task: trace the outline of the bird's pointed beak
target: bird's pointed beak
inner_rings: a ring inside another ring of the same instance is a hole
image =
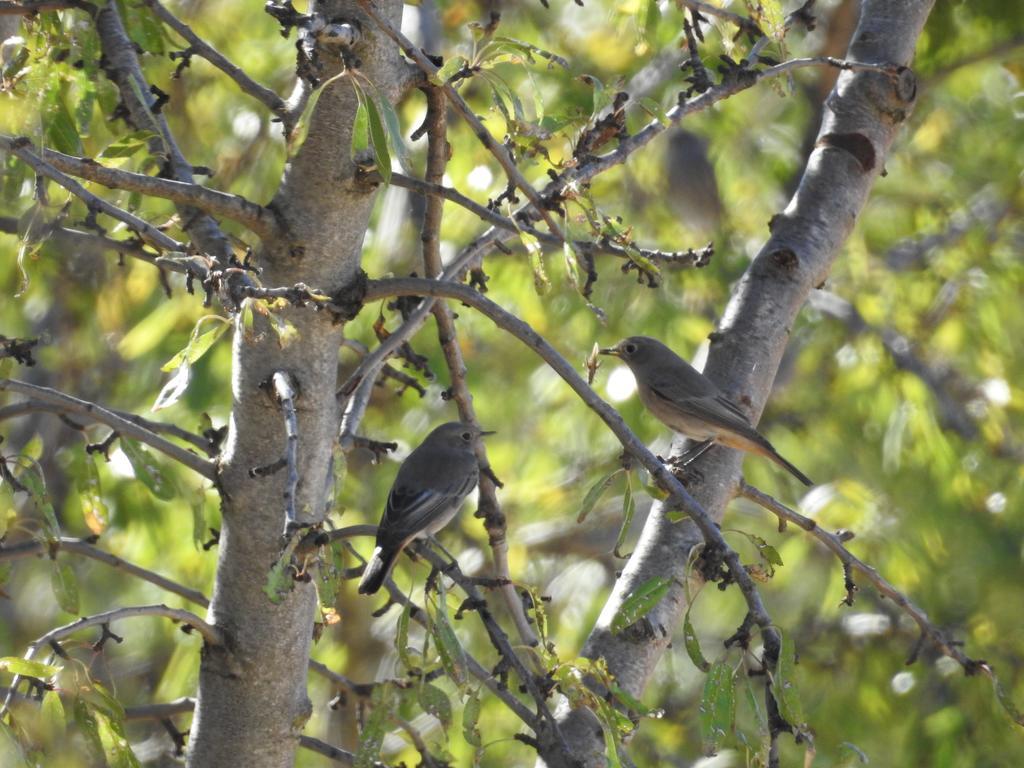
[[[616,347],[609,347],[605,348],[599,348],[599,354],[609,356],[620,357],[620,350]]]
[[[492,431],[482,430],[479,432],[479,436],[482,437],[496,434],[496,431]]]

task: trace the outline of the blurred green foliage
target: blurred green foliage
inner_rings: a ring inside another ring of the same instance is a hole
[[[1020,333],[1024,333],[1021,149],[1024,144],[1023,19],[998,2],[962,3],[940,0],[919,47],[920,98],[825,289],[850,302],[868,326],[861,331],[812,306],[802,312],[762,425],[780,451],[822,484],[805,494],[767,461],[747,459],[747,479],[828,526],[857,532],[851,548],[906,593],[974,656],[992,663],[1013,699],[1024,702],[1024,431]],[[839,606],[844,584],[838,562],[793,528],[785,533],[750,503],[735,502],[725,525],[766,539],[785,563],[762,588],[773,618],[797,651],[794,679],[818,747],[815,765],[904,765],[996,767],[1024,764],[1024,743],[988,685],[924,648],[915,666],[903,666],[918,638],[908,620],[864,585],[853,608]],[[788,82],[761,85],[685,122],[705,142],[722,202],[712,263],[701,271],[665,269],[659,288],[643,287],[611,257],[600,257],[592,301],[608,315],[603,324],[567,282],[561,252],[546,254],[551,291],[539,297],[522,247],[486,259],[490,297],[517,313],[580,366],[592,347],[642,330],[690,356],[698,352],[738,278],[767,236],[767,220],[785,205],[819,119],[810,98],[827,72],[800,71]],[[574,658],[623,563],[611,555],[620,522],[624,484],[616,479],[582,524],[574,522],[587,489],[617,466],[618,445],[600,423],[534,355],[466,308],[454,307],[481,423],[499,433],[487,441],[509,523],[512,574],[546,594],[550,637],[561,660]],[[68,201],[67,224],[82,222],[86,207],[50,183],[48,206],[35,207],[28,170],[10,156],[4,158],[0,216],[21,220],[22,237],[0,234],[0,334],[44,338],[36,366],[12,374],[107,405],[146,414],[168,377],[160,368],[187,344],[196,321],[210,312],[174,278],[169,300],[153,267],[95,250],[33,240],[31,221],[51,221]],[[65,536],[101,532],[100,547],[209,595],[217,550],[202,547],[218,524],[216,494],[192,475],[156,458],[180,496],[163,502],[137,481],[120,451],[97,464],[106,528],[97,517],[84,446],[106,430],[74,431],[50,415],[0,423],[0,452],[23,471],[39,467]],[[490,70],[521,100],[525,120],[573,132],[594,110],[596,77],[610,94],[660,56],[677,62],[682,15],[672,3],[593,0],[584,9],[566,1],[505,6],[500,32],[565,57],[568,68],[508,60]],[[189,162],[213,169],[211,185],[266,203],[275,190],[287,155],[279,125],[207,63],[195,57],[179,78],[167,54],[182,44],[142,6],[127,0],[121,5],[151,81],[171,95],[165,112]],[[99,155],[129,132],[111,116],[118,96],[99,68],[97,41],[83,13],[43,13],[22,28],[27,56],[0,112],[0,129],[67,152]],[[0,564],[0,656],[20,656],[29,641],[74,617],[60,608],[52,574],[74,573],[81,615],[155,601],[203,610],[97,562],[62,554]],[[436,374],[422,398],[383,382],[366,417],[365,433],[401,444],[399,453],[377,466],[361,453],[350,456],[335,523],[375,523],[399,459],[432,425],[454,417],[443,360],[430,324],[413,342]],[[199,641],[151,618],[114,626],[126,641],[93,653],[87,632],[65,646],[126,707],[195,694]],[[602,213],[622,219],[640,246],[673,250],[702,244],[706,232],[674,207],[666,140],[662,138],[594,182],[591,197]],[[644,721],[628,750],[638,766],[689,764],[703,753],[699,704],[706,677],[689,659],[681,627],[642,700],[665,715]],[[294,47],[254,5],[220,1],[171,5],[200,34],[261,82],[285,94],[293,77]],[[396,673],[395,608],[380,619],[346,582],[314,656],[363,682]],[[444,744],[456,765],[529,765],[534,759],[502,705],[484,692],[446,728],[418,716],[428,742]],[[392,187],[382,191],[363,254],[371,277],[418,270],[418,202]],[[230,415],[231,354],[226,337],[197,362],[185,397],[156,416],[197,432],[208,417],[220,427]],[[452,120],[449,183],[484,203],[504,190],[504,176],[465,124]],[[721,646],[745,614],[737,591],[703,591],[690,616],[706,659],[736,666],[739,657]],[[356,701],[328,708],[335,691],[315,674],[309,680],[315,715],[306,732],[350,749],[357,748]],[[430,43],[447,56],[475,54],[468,24],[486,17],[481,3],[447,2]],[[11,543],[44,530],[38,509],[6,485],[0,488],[0,512]],[[467,568],[488,557],[483,527],[468,513],[443,538]],[[850,3],[820,2],[818,31],[790,33],[786,52],[812,56]],[[442,250],[449,257],[482,230],[476,217],[450,204],[445,209]],[[759,730],[741,685],[735,709],[739,734],[720,739],[742,766]],[[484,81],[473,77],[461,90],[498,138],[510,127]],[[157,724],[127,723],[136,757],[154,764],[172,746]],[[85,766],[79,735],[39,732],[50,766]],[[969,427],[958,432],[925,380],[897,365],[893,351],[921,361]],[[669,437],[632,397],[615,401],[636,432],[663,450]],[[92,189],[158,223],[174,215],[169,202]],[[718,52],[740,58],[748,43],[717,22],[707,33],[709,66]],[[386,306],[372,305],[347,327],[347,335],[372,346],[377,316],[398,323]],[[487,639],[472,616],[452,625],[468,650],[490,659]],[[664,108],[675,102],[682,78],[672,66],[647,95]],[[393,703],[403,717],[444,710],[435,692]],[[111,165],[153,173],[152,159],[129,148],[106,153]],[[424,100],[415,92],[397,109],[406,136],[423,120]],[[386,760],[417,760],[400,732],[382,739]],[[570,141],[557,137],[540,141],[553,164],[571,156]],[[406,6],[407,26],[421,33],[434,5]],[[651,501],[634,484],[638,517],[622,550],[628,552]],[[422,584],[426,566],[402,561],[398,584]],[[525,165],[528,179],[542,185],[550,162],[537,153]],[[101,714],[96,732],[110,756],[117,736]],[[803,748],[784,738],[783,765],[799,764]],[[748,538],[727,534],[749,563],[758,557]],[[633,107],[627,126],[636,131],[652,117]],[[411,144],[412,163],[421,169],[425,142]],[[301,750],[298,765],[324,765],[326,760]],[[357,363],[351,350],[341,350],[343,373]],[[600,392],[615,371],[605,366],[596,377]],[[423,635],[412,625],[410,645],[421,648]],[[458,700],[455,686],[442,680],[435,685]]]

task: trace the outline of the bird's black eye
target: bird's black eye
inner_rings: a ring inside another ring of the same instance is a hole
[[[631,343],[624,345],[624,351],[628,354],[633,354],[637,351],[637,347],[634,343]]]
[[[467,431],[462,433],[461,437],[464,441],[469,442],[472,440],[472,435],[471,433]]]

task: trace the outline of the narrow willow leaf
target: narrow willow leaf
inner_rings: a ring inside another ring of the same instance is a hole
[[[584,498],[577,516],[577,523],[582,523],[596,505],[615,477],[625,470],[618,469],[602,478],[590,488]]]
[[[635,623],[647,613],[668,593],[672,580],[665,577],[653,577],[642,584],[623,602],[613,618],[611,625],[612,633],[618,633]]]
[[[613,553],[616,557],[625,558],[626,556],[621,553],[620,548],[624,543],[634,516],[635,510],[635,501],[632,494],[631,481],[629,473],[626,473],[626,485],[623,497],[623,520],[613,549]]]
[[[466,680],[464,652],[443,608],[439,607],[434,616],[430,626],[432,636],[437,647],[442,666],[449,677],[459,686],[463,685]]]
[[[121,449],[130,462],[136,478],[146,486],[156,498],[167,501],[176,497],[177,491],[174,484],[165,474],[159,465],[149,453],[136,441],[122,436],[120,440]]]
[[[196,324],[187,345],[177,353],[161,367],[161,371],[169,372],[179,368],[184,363],[193,364],[206,354],[216,341],[223,335],[230,325],[229,321],[215,315],[210,315],[200,319]],[[209,322],[211,317],[216,321],[214,327],[200,334],[200,328],[204,323]]]
[[[637,101],[638,106],[654,118],[658,120],[665,128],[671,126],[671,120],[668,116],[666,110],[662,107],[660,103],[649,97],[642,97]]]
[[[66,728],[66,714],[58,690],[47,690],[43,697],[40,712],[40,716],[51,737],[51,740],[56,742],[63,738]]]
[[[347,72],[343,71],[325,81],[312,91],[307,100],[301,116],[293,129],[288,142],[288,157],[294,157],[307,138],[311,120],[317,104],[325,89],[339,79],[345,76]]]
[[[618,754],[614,731],[612,727],[607,724],[603,724],[601,729],[605,740],[605,754],[608,768],[621,768],[621,763]]]
[[[537,237],[530,233],[520,229],[518,233],[521,241],[528,255],[534,278],[534,286],[538,295],[545,295],[551,290],[551,284],[546,272],[543,257],[543,250]]]
[[[109,145],[99,153],[98,157],[102,159],[112,159],[132,157],[141,150],[147,150],[151,139],[156,135],[152,132],[143,130],[130,133],[121,137]]]
[[[866,765],[870,764],[870,760],[865,752],[855,745],[849,742],[842,742],[839,746],[837,768],[852,768],[857,765]]]
[[[14,675],[20,675],[40,679],[45,679],[57,673],[58,669],[56,666],[26,659],[19,657],[2,657],[0,660],[0,672],[5,672]]]
[[[796,662],[795,649],[788,635],[781,635],[781,641],[777,671],[773,687],[773,692],[779,707],[779,712],[785,720],[798,729],[802,729],[806,721],[799,693],[794,680]]]
[[[403,665],[406,670],[412,670],[414,666],[409,650],[409,625],[411,610],[411,603],[407,603],[403,605],[402,611],[398,619],[395,642],[396,650]]]
[[[66,563],[53,561],[53,567],[51,571],[51,586],[59,606],[66,612],[77,615],[79,611],[79,594],[76,576],[72,568]]]
[[[565,69],[569,69],[569,62],[563,57],[522,40],[505,36],[498,35],[493,38],[493,42],[501,45],[521,52],[530,60],[532,60],[532,55],[536,55],[546,60],[551,64],[556,64]]]
[[[204,542],[206,534],[205,503],[205,494],[202,489],[198,489],[191,497],[190,505],[192,513],[192,536],[194,547],[198,550]]]
[[[693,664],[702,671],[706,673],[710,668],[710,664],[703,655],[696,632],[692,624],[690,617],[691,604],[684,617],[684,624],[683,628],[684,640],[684,644],[688,655]]]
[[[412,164],[402,131],[400,121],[394,107],[384,94],[377,90],[378,102],[387,132],[390,145],[404,172],[408,175],[412,174]]]
[[[1024,722],[1024,716],[1019,708],[1012,698],[1011,694],[1005,687],[999,679],[993,676],[993,685],[995,693],[1000,704],[1010,717],[1018,724]]]
[[[60,540],[61,530],[41,472],[37,465],[33,462],[30,466],[26,467],[18,476],[18,481],[28,490],[34,505],[42,516],[44,526],[43,531],[48,542],[55,542]]]
[[[478,723],[481,711],[481,704],[479,696],[479,689],[474,689],[466,699],[463,710],[462,722],[463,736],[467,743],[475,747],[479,751],[482,746],[482,741],[481,734],[478,727]]]
[[[447,694],[438,687],[429,683],[423,683],[418,689],[418,701],[423,711],[438,718],[446,731],[451,724],[453,715],[451,702]]]
[[[664,710],[657,708],[653,708],[649,707],[632,695],[614,683],[610,683],[608,687],[613,696],[624,706],[631,712],[643,717],[649,717],[658,719],[664,716]],[[634,726],[630,721],[630,727]]]
[[[42,122],[44,138],[46,145],[66,154],[82,155],[82,145],[75,121],[65,103],[66,91],[59,74],[55,73],[50,82],[49,90],[44,99],[40,115]]]
[[[84,460],[85,478],[79,493],[82,512],[85,524],[94,534],[99,535],[105,531],[109,523],[110,515],[102,496],[98,466],[98,453],[87,453]]]
[[[86,703],[81,697],[76,697],[73,709],[74,718],[80,732],[84,738],[87,750],[93,761],[101,765],[106,763],[102,740],[100,736],[98,724],[95,716]]]
[[[391,179],[391,161],[387,137],[377,104],[372,96],[367,96],[365,100],[370,138],[372,143],[378,172],[385,184],[389,184]]]
[[[294,587],[294,581],[291,566],[291,559],[296,540],[294,539],[284,550],[268,571],[267,579],[263,587],[264,592],[272,603],[279,604]]]
[[[375,687],[371,699],[372,710],[360,735],[360,743],[354,759],[354,768],[371,768],[377,761],[396,701],[395,693],[392,686],[386,683]]]
[[[699,717],[702,742],[705,755],[714,755],[720,750],[727,736],[732,732],[735,713],[735,683],[733,669],[725,660],[715,661],[708,673],[699,707]]]
[[[438,71],[429,77],[430,81],[434,84],[440,86],[444,85],[450,79],[468,65],[468,60],[459,54],[448,59]]]

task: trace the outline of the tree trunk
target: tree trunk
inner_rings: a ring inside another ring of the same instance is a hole
[[[770,223],[771,235],[736,288],[712,341],[705,373],[738,403],[744,403],[755,424],[767,399],[794,320],[812,290],[822,284],[865,203],[895,135],[913,106],[917,84],[911,71],[903,69],[897,77],[869,71],[844,71],[829,97],[818,140],[799,187],[787,208]],[[584,657],[605,659],[619,686],[639,698],[687,608],[684,588],[689,551],[702,540],[692,523],[671,523],[660,504],[654,506],[634,551],[581,652]],[[865,0],[847,59],[857,62],[909,65],[917,39],[933,4],[932,0]],[[700,465],[705,479],[691,491],[698,502],[719,522],[735,492],[743,454],[716,447]],[[656,630],[648,635],[612,634],[610,624],[622,603],[639,585],[656,576],[675,579],[670,593],[646,616]],[[605,766],[605,746],[596,717],[585,709],[570,710],[563,703],[558,718],[576,757],[586,766]],[[566,765],[556,745],[545,745],[541,760],[552,766]]]
[[[312,712],[306,693],[307,667],[316,607],[315,589],[309,584],[296,583],[287,598],[274,605],[263,591],[269,569],[282,552],[286,471],[253,478],[249,470],[279,461],[286,444],[283,415],[265,385],[277,370],[288,373],[297,387],[299,481],[296,502],[298,519],[309,524],[321,521],[331,501],[331,463],[339,417],[336,395],[336,371],[343,326],[332,313],[287,309],[280,314],[298,330],[297,340],[283,350],[268,323],[257,315],[255,338],[248,338],[238,322],[234,339],[233,411],[221,465],[223,523],[210,621],[223,631],[228,641],[223,649],[207,649],[201,662],[198,701],[193,725],[189,764],[206,768],[222,766],[291,766],[301,730]],[[286,233],[274,242],[263,242],[258,261],[264,285],[283,286],[303,282],[331,295],[343,294],[359,282],[361,248],[376,190],[356,182],[350,147],[357,98],[345,77],[326,86],[313,115],[305,143],[286,168],[282,185],[272,204]],[[362,74],[375,82],[387,99],[396,99],[403,66],[393,45],[350,3],[322,3],[312,9],[330,19],[358,22],[363,34],[354,51]],[[388,0],[380,6],[394,24],[400,23],[402,3]],[[324,81],[339,71],[340,60],[329,62],[324,53]]]

